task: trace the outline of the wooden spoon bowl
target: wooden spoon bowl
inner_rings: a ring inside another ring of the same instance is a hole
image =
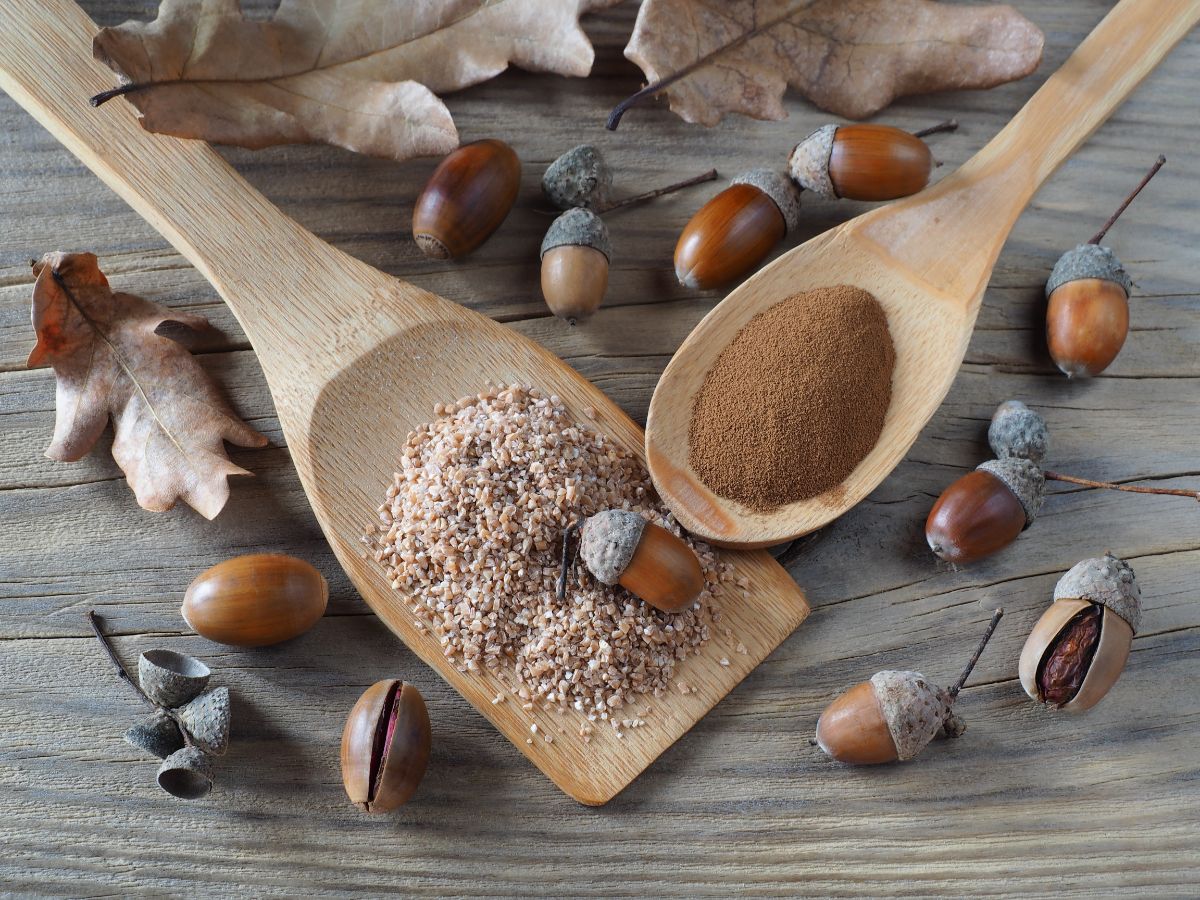
[[[1003,130],[959,170],[918,195],[866,213],[791,250],[738,287],[701,321],[670,361],[653,395],[646,428],[646,454],[656,487],[680,522],[691,532],[723,546],[762,547],[798,537],[831,522],[870,493],[899,463],[947,394],[964,356],[990,274],[1011,228],[1040,185],[1098,127],[1200,17],[1200,0],[1122,0]],[[839,486],[822,495],[763,513],[711,492],[689,465],[689,427],[694,401],[708,371],[727,344],[751,318],[797,292],[845,283],[871,291],[885,308],[896,355],[891,402],[878,443]]]

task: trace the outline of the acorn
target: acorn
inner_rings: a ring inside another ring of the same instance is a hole
[[[1070,378],[1095,376],[1107,368],[1122,349],[1129,330],[1129,312],[1128,301],[1133,281],[1112,249],[1099,245],[1107,231],[1166,161],[1161,154],[1153,167],[1112,216],[1089,242],[1063,254],[1057,262],[1046,284],[1047,309],[1046,332],[1049,352],[1058,368]]]
[[[124,738],[128,743],[161,759],[165,759],[185,745],[183,735],[174,720],[160,709],[147,721],[129,728],[124,734]]]
[[[1025,643],[1018,663],[1021,683],[1030,698],[1060,710],[1085,711],[1101,700],[1118,680],[1129,656],[1132,639],[1140,624],[1141,592],[1132,569],[1126,562],[1107,552],[1103,557],[1084,560],[1072,567],[1056,584],[1051,605],[1038,620]]]
[[[713,197],[693,215],[681,233],[674,252],[675,273],[680,284],[688,288],[706,290],[723,285],[741,277],[758,265],[784,237],[798,227],[800,214],[800,191],[782,174],[763,167],[745,172],[733,179],[730,186]]]
[[[328,585],[319,571],[303,560],[280,554],[249,554],[231,558],[210,568],[196,577],[187,589],[181,609],[184,620],[193,630],[212,641],[235,646],[254,647],[272,645],[298,636],[311,628],[324,614],[328,598]]]
[[[1044,418],[1019,400],[1009,400],[1001,403],[994,412],[988,431],[988,443],[997,459],[1024,458],[1040,464],[1045,457],[1048,447],[1048,430]]]
[[[1035,520],[1044,500],[1045,477],[1040,467],[1030,460],[1017,457],[986,461],[948,486],[935,503],[927,518],[925,533],[930,549],[942,559],[954,563],[970,562],[994,553],[1008,545]]]
[[[394,679],[378,681],[364,692],[351,710],[344,727],[340,755],[344,787],[351,801],[362,810],[371,813],[391,811],[408,801],[415,793],[425,772],[430,755],[431,737],[430,723],[423,697],[414,685]]]
[[[185,800],[200,799],[210,792],[212,785],[212,763],[208,755],[198,747],[186,746],[169,755],[164,761],[157,772],[157,782],[161,788],[176,797]]]
[[[138,663],[139,682],[143,690],[150,699],[161,706],[175,707],[186,703],[200,694],[208,684],[211,672],[207,665],[194,657],[164,649],[146,650],[140,655]]]
[[[606,291],[611,250],[607,228],[596,212],[583,208],[573,208],[554,219],[541,245],[541,288],[548,307],[557,316],[574,325],[590,317],[599,307]]]
[[[520,162],[514,150],[505,142],[495,139],[486,139],[464,145],[447,155],[435,170],[416,201],[413,216],[413,235],[418,246],[427,257],[437,259],[458,258],[476,249],[499,227],[514,206],[519,192],[521,171]]]
[[[610,203],[613,180],[613,172],[599,149],[591,145],[583,144],[571,149],[552,162],[543,175],[542,184],[543,193],[547,200],[560,210],[568,210],[576,207],[594,210],[602,210]]]
[[[922,137],[936,132],[954,130],[958,123],[950,121],[913,134],[894,127],[874,124],[826,125],[811,133],[793,148],[788,161],[789,175],[799,186],[829,199],[839,198],[869,201],[886,201],[915,194],[927,186],[933,166],[933,157]]]
[[[856,765],[870,765],[913,759],[938,734],[956,738],[965,731],[965,724],[952,711],[958,695],[995,630],[1004,611],[997,609],[971,660],[954,685],[947,690],[932,684],[921,673],[912,671],[882,671],[849,689],[833,701],[820,716],[816,731],[816,743],[829,756],[841,762]]]
[[[216,756],[224,755],[228,748],[231,719],[230,696],[228,687],[221,687],[204,693],[175,711],[183,725],[199,747],[207,753]]]
[[[681,612],[693,604],[704,588],[704,576],[698,559],[687,543],[670,531],[629,510],[610,509],[591,516],[582,525],[579,554],[590,573],[606,585],[619,584],[650,605],[667,613]]]

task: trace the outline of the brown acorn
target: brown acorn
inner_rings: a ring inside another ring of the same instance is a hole
[[[574,325],[589,318],[600,306],[607,288],[611,248],[607,228],[596,213],[584,208],[573,208],[558,216],[549,228],[541,246],[541,289],[548,307],[555,315]]]
[[[800,192],[785,176],[769,169],[755,169],[743,173],[733,180],[730,186],[709,200],[688,222],[678,240],[674,255],[676,277],[681,285],[689,288],[705,290],[721,286],[739,278],[755,268],[787,234],[798,227],[800,214]]]
[[[1132,568],[1124,561],[1107,552],[1103,557],[1083,560],[1067,572],[1056,585],[1052,603],[1035,625],[1023,647],[1019,663],[1019,673],[1022,685],[1031,698],[1057,709],[1082,711],[1090,708],[1102,699],[1117,681],[1129,656],[1132,639],[1140,624],[1141,593]]]
[[[1046,284],[1047,309],[1046,332],[1049,352],[1058,368],[1070,378],[1095,376],[1107,368],[1122,349],[1129,330],[1129,297],[1133,282],[1112,249],[1099,245],[1107,231],[1166,161],[1161,154],[1153,167],[1112,216],[1089,242],[1063,254],[1057,262]]]
[[[794,147],[789,158],[789,173],[797,184],[824,197],[871,201],[891,200],[916,193],[927,186],[934,160],[926,143],[918,136],[894,127],[874,124],[837,125],[831,124],[816,130]],[[950,130],[952,123],[921,132],[926,135],[934,130]]]
[[[933,685],[916,671],[882,671],[840,695],[823,712],[817,724],[816,742],[827,755],[841,762],[856,765],[868,765],[908,760],[916,756],[939,733],[949,737],[958,737],[966,726],[953,712],[954,703],[1004,612],[997,609],[973,656],[954,685],[948,690]]]
[[[1045,476],[1037,464],[1027,459],[1015,457],[985,462],[947,487],[936,501],[927,518],[925,533],[930,549],[942,559],[954,563],[970,562],[995,553],[1009,544],[1035,520],[1044,499]]]
[[[606,585],[619,584],[652,606],[668,613],[681,612],[695,602],[704,587],[704,576],[696,555],[684,541],[663,527],[649,522],[636,512],[613,508],[597,514],[584,521],[580,541],[580,556],[593,576]]]
[[[342,737],[340,757],[344,786],[349,799],[362,810],[371,813],[388,812],[407,802],[415,794],[427,767],[431,746],[430,722],[423,698],[414,685],[394,679],[376,682],[362,694],[347,718]]]
[[[446,156],[433,173],[416,201],[413,216],[413,236],[418,246],[427,257],[437,259],[458,258],[476,249],[500,226],[515,204],[520,186],[521,166],[515,151],[506,142],[488,138],[465,145]]]

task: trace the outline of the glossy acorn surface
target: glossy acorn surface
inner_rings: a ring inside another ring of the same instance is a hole
[[[549,250],[542,256],[540,273],[541,287],[545,302],[552,313],[573,325],[586,320],[599,309],[607,289],[609,270],[609,259],[595,248],[577,245],[563,245]]]
[[[629,565],[621,575],[619,581],[622,586],[654,607],[667,612],[680,612],[693,604],[704,587],[703,573],[696,555],[684,541],[673,533],[653,523],[647,523]]]
[[[512,147],[500,140],[486,139],[465,145],[450,153],[435,170],[416,202],[413,215],[413,233],[415,241],[426,256],[437,259],[456,258],[475,250],[499,227],[515,204],[520,186],[520,162]]]
[[[431,730],[427,710],[421,694],[413,685],[392,679],[377,682],[364,692],[351,710],[344,727],[340,755],[344,787],[350,800],[362,810],[371,813],[388,812],[407,802],[415,793],[425,773],[431,750]]]
[[[889,126],[865,124],[839,126],[835,134],[829,160],[829,177],[839,198],[867,201],[882,201],[901,198],[918,192],[927,186],[933,163],[932,154],[924,141],[905,131]]]
[[[935,503],[927,519],[925,532],[928,544],[935,554],[946,561],[957,563],[973,561],[999,551],[1016,539],[1024,528],[1027,520],[1025,511],[1017,496],[995,475],[977,469],[963,476],[948,486]]]
[[[869,680],[852,687],[838,697],[824,710],[817,724],[816,737],[819,746],[827,755],[841,762],[856,765],[881,764],[898,760],[898,753],[876,692]]]
[[[759,264],[784,237],[787,229],[785,219],[778,206],[764,191],[751,184],[732,184],[708,201],[690,220],[681,234],[673,254],[677,280],[685,287],[704,290],[722,286],[746,274]]]
[[[1049,297],[1047,311],[1047,341],[1050,354],[1058,368],[1069,377],[1091,377],[1105,370],[1114,360],[1124,345],[1129,329],[1129,312],[1128,297],[1122,285],[1105,279],[1087,278],[1070,281],[1057,287]]]
[[[296,637],[310,629],[324,614],[328,598],[328,586],[322,574],[307,562],[290,556],[274,554],[250,554],[232,558],[216,565],[197,576],[186,591],[181,612],[188,625],[201,635],[218,643],[247,647],[267,646]]]

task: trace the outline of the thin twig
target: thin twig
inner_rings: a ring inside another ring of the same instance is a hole
[[[1160,154],[1153,166],[1117,209],[1109,218],[1100,229],[1087,243],[1091,244],[1099,244],[1107,232],[1141,191],[1156,174],[1166,162],[1165,155]]]
[[[939,133],[955,131],[959,124],[957,120],[952,118],[936,125],[919,130],[913,133],[913,137],[922,138]]]
[[[993,635],[1004,613],[1003,608],[998,608],[994,612],[991,620],[975,651],[955,683],[948,692],[952,699],[958,695],[979,659],[983,651]]]
[[[605,213],[637,203],[655,198],[684,188],[714,180],[718,177],[717,169],[713,168],[699,175],[670,185],[620,199],[612,202],[596,210],[597,213]]]
[[[1136,493],[1181,496],[1200,501],[1200,491],[1194,491],[1183,489],[1155,488],[1132,485],[1125,485],[1082,478],[1047,470],[1044,474],[1046,479],[1075,484],[1088,487]]]
[[[87,619],[93,631],[119,675],[136,693],[144,702],[172,719],[179,729],[186,746],[193,746],[193,740],[184,722],[174,711],[157,703],[145,693],[136,680],[133,679],[118,657],[109,639],[103,632],[100,625],[100,620],[94,609],[89,609],[86,614]]]
[[[89,102],[92,107],[98,107],[116,97],[128,94],[133,92],[150,86],[151,85],[131,82],[111,89],[100,92],[89,98]]]
[[[573,562],[574,555],[571,551],[573,535],[580,529],[580,523],[578,519],[567,527],[563,535],[563,539],[560,574],[557,583],[557,596],[560,601],[565,599],[568,576]]]

